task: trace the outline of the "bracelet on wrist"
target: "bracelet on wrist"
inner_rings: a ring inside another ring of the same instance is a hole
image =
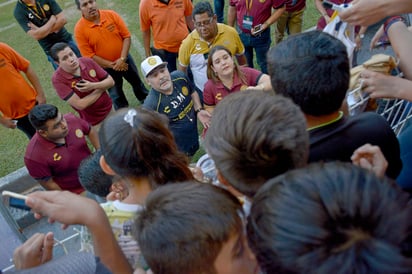
[[[405,19],[401,16],[394,16],[389,18],[385,21],[384,26],[384,32],[386,36],[389,34],[387,33],[389,29],[394,23],[399,22],[405,22]]]
[[[197,114],[201,111],[205,109],[202,107],[196,110],[195,111],[196,115]]]

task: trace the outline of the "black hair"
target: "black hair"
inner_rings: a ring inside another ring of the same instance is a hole
[[[261,91],[243,91],[229,94],[218,104],[213,112],[211,123],[206,134],[205,143],[206,150],[215,162],[217,168],[226,180],[238,191],[252,198],[260,186],[269,179],[292,169],[303,166],[307,163],[309,144],[309,139],[306,127],[306,121],[301,110],[291,100],[280,95],[274,95],[270,93]]]
[[[342,42],[328,34],[320,31],[310,31],[291,36],[274,47],[271,48],[268,54],[269,73],[271,78],[272,86],[275,92],[291,98],[302,110],[306,114],[317,116],[330,114],[338,110],[341,106],[349,86],[350,73],[349,68],[349,62],[346,49]]]
[[[101,150],[97,150],[96,152],[85,159],[81,162],[78,171],[79,180],[81,185],[88,191],[94,194],[104,198],[110,193],[110,189],[113,182],[113,176],[106,174],[102,169],[100,165]]]
[[[301,169],[294,170],[272,179],[265,183],[255,196],[247,225],[247,229],[249,244],[256,255],[262,270],[268,273],[366,273],[411,273],[412,269],[410,236],[412,231],[412,208],[409,196],[387,178],[378,178],[373,173],[349,163],[330,162],[330,163],[316,163]]]
[[[66,43],[62,42],[57,42],[59,43],[55,43],[50,49],[50,55],[55,62],[59,62],[59,60],[58,53],[63,50],[70,46]]]
[[[215,273],[213,265],[224,243],[228,241],[230,237],[235,235],[240,237],[243,233],[242,207],[238,199],[222,188],[207,184],[192,181],[188,182],[165,185],[151,192],[147,198],[143,211],[139,213],[135,222],[136,228],[135,234],[144,257],[153,272],[157,274],[180,274],[203,273]]]
[[[58,109],[56,106],[49,104],[38,104],[40,105],[36,105],[29,113],[29,117],[28,115],[29,120],[33,127],[37,130],[46,130],[46,125],[47,121],[51,120],[56,118],[58,114]]]

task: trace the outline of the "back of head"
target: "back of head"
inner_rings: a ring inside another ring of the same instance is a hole
[[[349,61],[347,55],[346,49],[342,42],[328,34],[320,31],[311,31],[291,36],[274,47],[270,49],[268,55],[269,73],[271,78],[272,86],[276,93],[284,95],[291,98],[302,110],[306,114],[317,116],[330,114],[338,110],[341,106],[349,86],[350,73],[349,68]]]
[[[214,16],[214,12],[212,7],[210,3],[207,1],[201,1],[203,2],[198,2],[194,7],[192,12],[192,16],[194,19],[195,15],[197,15],[205,13],[210,17],[212,17]]]
[[[83,160],[80,165],[78,171],[79,180],[82,186],[88,191],[92,193],[101,197],[106,197],[110,193],[110,189],[113,182],[113,176],[106,174],[102,169],[100,165],[101,150],[97,150],[94,154]]]
[[[331,162],[326,164],[317,163],[302,169],[292,171],[269,181],[256,194],[248,221],[247,228],[249,243],[257,258],[262,269],[268,273],[412,273],[412,262],[410,258],[410,235],[412,227],[412,208],[409,201],[409,196],[388,179],[381,179],[368,171],[348,163]]]
[[[59,62],[59,60],[58,53],[68,47],[70,46],[66,43],[62,42],[57,42],[59,43],[55,43],[50,49],[50,55],[54,61]]]
[[[148,177],[151,183],[152,188],[162,185],[170,181],[183,181],[194,178],[188,167],[188,158],[178,150],[172,134],[168,128],[168,121],[166,117],[156,112],[140,108],[134,109],[130,108],[119,110],[104,121],[99,132],[99,137],[102,153],[107,163],[118,176],[125,177],[130,177],[135,178],[144,177]]]
[[[233,93],[223,99],[214,110],[212,120],[205,139],[205,148],[215,162],[217,168],[223,176],[235,189],[252,198],[260,186],[270,178],[306,164],[307,160],[309,144],[305,120],[301,111],[291,100],[281,96],[258,91],[244,91]]]
[[[46,122],[49,120],[54,119],[56,118],[58,114],[58,110],[56,106],[49,104],[40,104],[38,105],[37,105],[30,111],[29,116],[29,120],[33,127],[37,130],[42,130],[46,129]]]
[[[238,200],[225,190],[212,185],[193,182],[188,182],[163,186],[155,190],[148,196],[144,210],[137,216],[135,234],[144,257],[153,272],[157,274],[180,274],[203,273],[214,273],[213,264],[224,243],[228,241],[231,235],[242,233],[243,223],[241,218],[242,210]]]

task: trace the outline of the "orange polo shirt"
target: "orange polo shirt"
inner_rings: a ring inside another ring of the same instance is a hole
[[[35,105],[37,93],[33,87],[28,83],[22,75],[20,71],[27,72],[30,62],[5,43],[0,43],[0,81],[1,85],[0,92],[0,110],[3,115],[8,118],[17,119],[26,116]]]
[[[110,61],[114,61],[121,57],[121,52],[124,39],[130,37],[131,35],[125,23],[117,13],[111,10],[99,10],[100,18],[100,23],[96,24],[87,20],[83,16],[76,24],[74,31],[76,41],[82,55],[82,56],[91,58],[96,55]]]
[[[171,52],[178,52],[181,42],[189,33],[186,22],[186,16],[190,16],[192,14],[193,6],[191,0],[170,0],[168,4],[164,4],[158,0],[142,0],[140,3],[139,13],[140,23],[140,27],[142,31],[148,31],[151,27],[153,34],[153,43],[155,48],[160,49],[164,49]]]

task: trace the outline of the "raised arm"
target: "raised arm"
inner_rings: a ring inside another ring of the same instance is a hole
[[[109,222],[105,213],[99,204],[93,200],[65,191],[40,191],[29,194],[25,204],[31,207],[37,218],[44,216],[48,217],[50,221],[57,221],[65,225],[64,226],[75,224],[85,225],[89,230],[92,236],[93,240],[95,255],[100,257],[102,263],[114,273],[132,273],[132,269],[120,248],[114,236]]]

